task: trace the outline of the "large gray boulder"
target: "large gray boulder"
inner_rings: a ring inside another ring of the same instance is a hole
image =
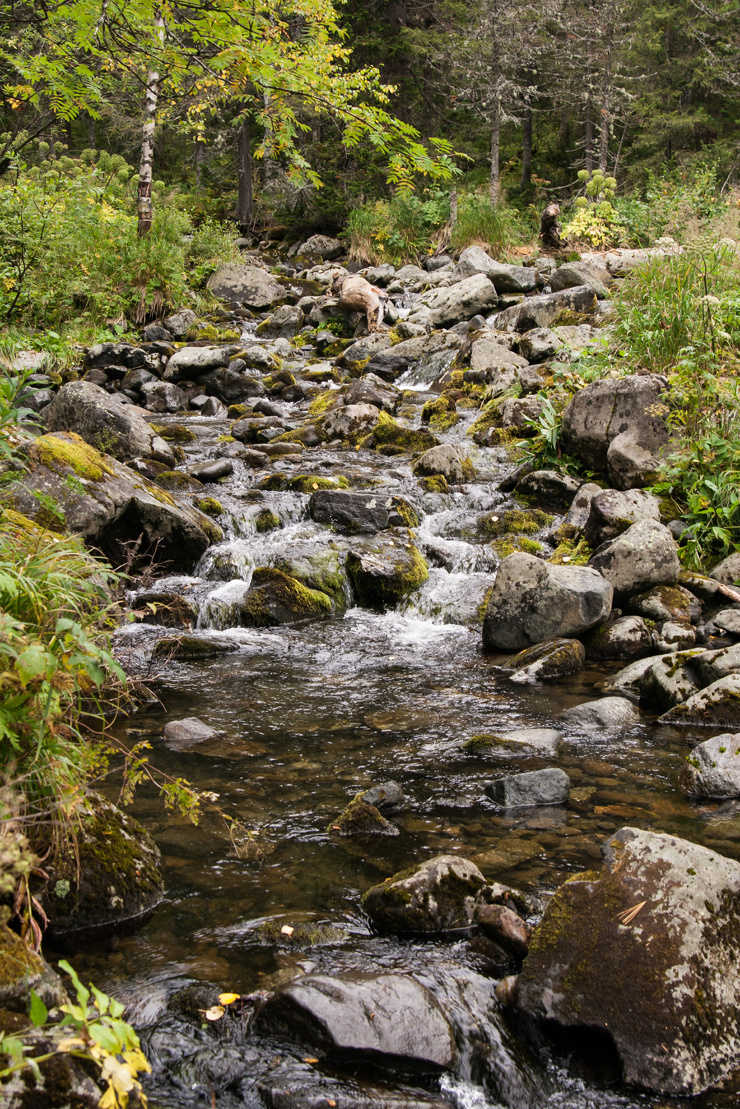
[[[740,674],[732,673],[693,694],[681,703],[676,705],[658,719],[660,723],[679,725],[699,725],[740,729]]]
[[[609,488],[595,495],[590,502],[590,511],[583,531],[586,541],[593,548],[621,534],[632,524],[645,520],[660,522],[660,506],[657,498],[642,490],[621,491]]]
[[[339,257],[343,253],[344,249],[343,245],[339,239],[320,234],[315,234],[303,243],[297,252],[299,254],[316,254],[325,260],[333,260]]]
[[[475,863],[456,856],[440,855],[408,871],[402,871],[380,884],[370,888],[363,896],[361,904],[379,930],[396,934],[445,932],[471,926],[480,894],[487,883]]]
[[[589,659],[598,660],[636,659],[650,655],[653,649],[651,630],[643,618],[638,616],[625,616],[605,623],[589,634],[585,642],[586,654]]]
[[[28,466],[13,485],[10,500],[14,508],[44,526],[49,526],[49,509],[37,495],[57,506],[68,531],[101,550],[118,566],[126,560],[128,544],[137,543],[140,556],[167,563],[175,570],[190,570],[212,541],[222,539],[222,532],[208,517],[191,507],[176,503],[171,496],[139,474],[113,459],[101,454],[73,433],[47,434],[23,446]]]
[[[563,348],[564,344],[558,334],[546,327],[537,327],[526,332],[519,340],[519,350],[521,355],[530,363],[538,364],[551,359],[557,351]]]
[[[328,412],[320,422],[321,429],[327,438],[332,439],[351,440],[368,435],[377,425],[380,419],[380,410],[372,404],[366,403],[356,403],[334,409]]]
[[[268,309],[285,300],[286,290],[269,272],[258,267],[236,263],[228,263],[221,266],[210,278],[207,286],[210,292],[229,303],[233,307],[245,307],[256,310]]]
[[[728,1075],[740,1061],[740,946],[737,941],[737,921],[740,902],[740,864],[674,836],[624,827],[603,845],[604,867],[599,877],[590,874],[567,881],[551,901],[534,935],[516,987],[515,1006],[531,1018],[577,1031],[585,1027],[603,1032],[614,1044],[627,1083],[666,1094],[695,1095]]]
[[[476,315],[488,312],[498,304],[498,295],[494,286],[489,278],[479,273],[464,279],[451,286],[432,289],[422,295],[418,306],[410,316],[412,321],[422,310],[434,327],[439,327],[469,319]]]
[[[534,328],[550,328],[563,313],[580,315],[593,313],[597,302],[596,294],[588,285],[575,288],[526,298],[523,302],[500,312],[496,318],[495,325],[498,329],[509,331],[526,332]]]
[[[478,246],[472,246],[465,249],[462,253],[456,267],[456,271],[463,279],[476,274],[484,274],[494,283],[497,293],[529,293],[536,288],[536,270],[532,267],[524,267],[505,264],[494,260]]]
[[[699,676],[702,685],[706,686],[732,673],[740,673],[740,643],[717,650],[709,650],[697,655],[693,661],[696,671]]]
[[[151,457],[172,467],[175,461],[171,448],[153,430],[144,418],[96,385],[83,381],[74,381],[63,385],[45,412],[45,420],[48,431],[74,432],[94,448],[122,461],[141,456]]]
[[[740,797],[740,733],[723,733],[697,745],[686,759],[679,774],[679,784],[684,793],[691,797],[701,797],[715,799],[726,799]]]
[[[175,339],[182,339],[195,323],[197,318],[196,313],[191,309],[185,308],[179,310],[167,317],[163,321],[163,325]]]
[[[346,565],[358,604],[365,607],[383,609],[393,607],[423,584],[429,574],[427,564],[406,530],[399,528],[391,532],[380,532],[374,537],[353,542],[347,556]]]
[[[499,387],[507,387],[501,383],[506,380],[506,374],[510,375],[506,384],[513,384],[517,379],[516,369],[528,366],[526,359],[510,350],[497,339],[494,331],[483,334],[472,343],[470,358],[470,365],[471,369],[483,375],[487,381],[491,380],[493,373],[497,374],[499,381]]]
[[[163,377],[164,381],[173,382],[196,378],[209,371],[228,366],[230,361],[230,356],[228,348],[222,347],[207,347],[185,346],[173,354],[168,361]]]
[[[730,555],[712,569],[710,576],[721,583],[728,585],[733,585],[740,582],[740,552],[736,552]]]
[[[396,387],[372,373],[367,373],[351,383],[344,397],[344,405],[370,404],[391,414],[395,413],[400,403],[401,395]]]
[[[628,699],[617,696],[609,696],[583,703],[565,710],[561,715],[561,719],[571,725],[590,729],[594,728],[603,729],[630,727],[640,722],[640,712]]]
[[[553,291],[557,291],[582,286],[593,289],[600,300],[608,295],[608,287],[613,281],[613,277],[605,266],[600,266],[591,260],[566,263],[557,269],[550,277],[550,285]]]
[[[458,484],[471,480],[475,475],[475,471],[467,453],[462,447],[450,444],[445,444],[433,447],[426,451],[419,457],[414,465],[414,473],[423,476],[443,475],[447,481]]]
[[[485,788],[485,794],[502,807],[526,807],[544,805],[557,805],[567,802],[570,792],[570,780],[567,774],[559,768],[550,768],[541,770],[510,775],[491,781]]]
[[[669,410],[661,396],[666,386],[665,379],[656,375],[633,376],[620,379],[607,379],[590,384],[575,395],[564,412],[560,442],[565,450],[578,456],[594,470],[608,473],[611,482],[618,488],[627,488],[647,484],[659,461],[658,455],[669,444],[666,420]],[[620,452],[628,442],[635,444],[652,460],[638,481],[634,476],[627,481],[627,472],[618,460]]]
[[[410,1064],[427,1068],[453,1070],[457,1059],[457,1051],[453,1029],[430,991],[409,974],[395,974],[331,976],[308,975],[284,987],[271,998],[260,1012],[257,1024],[261,1031],[289,1038],[334,1055],[350,1055],[353,1060],[361,1059]]]
[[[594,553],[588,564],[610,582],[617,598],[624,598],[657,585],[672,585],[676,583],[680,570],[676,544],[668,528],[657,522],[649,520],[633,524],[619,536],[602,544]]]
[[[609,582],[593,569],[550,564],[528,554],[516,553],[506,557],[500,565],[483,622],[483,642],[485,649],[520,650],[532,644],[555,638],[579,636],[602,622],[611,610],[613,590]]]
[[[416,514],[410,504],[401,497],[327,489],[321,489],[311,494],[309,502],[309,513],[314,521],[331,527],[337,531],[349,534],[371,534],[396,526],[406,526]]]

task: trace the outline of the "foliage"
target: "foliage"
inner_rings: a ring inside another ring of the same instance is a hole
[[[480,194],[468,194],[460,197],[457,223],[452,230],[451,243],[456,249],[461,250],[471,245],[481,245],[488,249],[494,258],[502,258],[511,247],[527,241],[533,234],[533,228],[527,225],[525,218],[515,209],[509,206],[501,199],[493,206],[488,198]]]
[[[131,1093],[145,1109],[147,1102],[138,1075],[150,1072],[151,1068],[141,1049],[139,1038],[132,1027],[123,1020],[124,1006],[114,998],[103,993],[91,983],[89,990],[81,983],[77,974],[67,961],[61,959],[58,966],[71,977],[77,1000],[60,1005],[62,1021],[51,1021],[45,1003],[32,990],[29,1017],[34,1030],[25,1043],[22,1036],[0,1033],[0,1055],[9,1058],[9,1065],[0,1070],[0,1081],[20,1070],[29,1069],[37,1081],[42,1081],[41,1065],[58,1055],[68,1054],[92,1064],[97,1069],[98,1082],[105,1082],[106,1088],[99,1102],[99,1109],[126,1109]],[[44,1051],[38,1055],[39,1033],[44,1033]]]
[[[569,222],[564,227],[564,236],[574,242],[584,241],[599,249],[616,245],[624,239],[625,230],[619,221],[618,214],[612,203],[616,194],[617,183],[615,178],[607,176],[600,170],[592,171],[580,170],[577,177],[583,184],[584,194],[577,197],[574,202],[575,211]]]
[[[517,456],[520,463],[527,463],[536,469],[554,469],[569,473],[579,473],[582,467],[578,460],[564,454],[560,445],[560,440],[565,397],[561,394],[560,399],[561,404],[557,407],[549,397],[544,400],[541,414],[534,418],[527,418],[525,422],[534,430],[533,438],[519,441]]]

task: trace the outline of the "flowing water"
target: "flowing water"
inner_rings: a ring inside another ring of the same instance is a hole
[[[239,650],[204,660],[150,663],[150,648],[164,630],[145,623],[122,628],[117,648],[133,670],[146,674],[159,700],[117,723],[118,736],[129,744],[147,739],[156,766],[218,795],[218,804],[237,825],[207,811],[197,827],[164,808],[152,790],[142,785],[132,810],[154,837],[162,852],[167,899],[139,931],[89,942],[75,955],[77,970],[124,998],[157,1063],[150,1096],[153,1106],[335,1105],[491,1109],[499,1104],[570,1109],[678,1105],[679,1101],[626,1092],[611,1080],[609,1060],[600,1049],[533,1059],[496,1017],[490,1028],[498,1075],[485,1074],[471,1052],[453,1079],[307,1064],[301,1047],[271,1043],[236,1027],[195,1032],[192,1042],[168,1024],[167,999],[190,982],[208,983],[242,994],[267,991],[312,968],[335,976],[350,970],[409,969],[439,993],[504,974],[468,936],[422,942],[376,936],[360,908],[361,892],[404,867],[444,852],[474,860],[488,879],[510,883],[542,901],[570,875],[599,864],[601,842],[623,824],[670,831],[740,859],[740,811],[734,803],[691,806],[674,786],[690,735],[648,721],[628,730],[585,732],[560,726],[560,711],[597,695],[608,669],[592,666],[558,684],[514,686],[496,666],[502,659],[482,653],[479,612],[498,560],[489,545],[475,535],[476,517],[510,503],[496,486],[509,464],[493,449],[474,454],[479,480],[448,495],[422,493],[404,458],[318,449],[273,463],[271,470],[346,476],[351,487],[406,495],[420,511],[416,541],[431,565],[429,581],[398,610],[381,613],[355,607],[332,619],[258,630],[232,627],[230,602],[256,566],[270,565],[296,543],[328,542],[332,535],[307,517],[308,495],[257,490],[263,474],[234,461],[234,474],[214,490],[226,509],[226,537],[215,553],[228,556],[229,572],[209,551],[192,577],[165,578],[155,583],[197,601],[199,634],[231,639]],[[486,799],[482,788],[493,776],[552,764],[536,757],[464,753],[463,744],[477,735],[533,725],[561,727],[565,742],[558,762],[572,779],[569,805],[502,812]],[[390,779],[401,784],[409,805],[395,820],[401,834],[356,841],[334,837],[327,828],[357,791]],[[187,752],[168,751],[161,734],[166,721],[195,715],[217,730],[216,737]],[[187,450],[188,462],[214,457],[225,422],[195,416],[186,421],[198,438]],[[280,940],[280,926],[334,925],[326,943],[300,949]],[[704,1109],[737,1105],[737,1088],[694,1099]],[[281,529],[258,535],[254,517],[268,506],[282,521]],[[445,367],[436,364],[432,376],[410,372],[400,386],[422,392]],[[251,1072],[230,1083],[222,1077],[234,1050]],[[463,440],[468,418],[442,437],[447,441]],[[418,426],[419,404],[407,404],[405,422]],[[295,423],[306,409],[298,404],[282,406]]]

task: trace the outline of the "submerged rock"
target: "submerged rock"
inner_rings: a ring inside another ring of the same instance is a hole
[[[189,749],[214,737],[217,733],[215,729],[206,724],[197,717],[189,717],[174,721],[170,721],[164,726],[163,735],[166,747],[171,750],[178,751]]]
[[[740,1061],[740,947],[737,936],[740,901],[740,864],[678,837],[625,827],[603,845],[605,861],[601,875],[589,874],[566,881],[552,900],[534,934],[516,989],[516,1007],[537,1021],[552,1022],[577,1034],[585,1027],[602,1030],[613,1041],[628,1083],[663,1093],[694,1095],[724,1078]]]
[[[479,894],[487,883],[476,865],[465,859],[447,855],[441,855],[406,871],[394,875],[385,882],[371,888],[363,895],[362,905],[375,926],[381,931],[399,934],[410,933],[436,933],[471,927]]]
[[[487,904],[479,906],[475,918],[476,922],[483,932],[498,943],[517,958],[524,958],[528,950],[532,931],[531,927],[509,905],[497,904]]]
[[[376,807],[381,813],[397,813],[406,807],[407,803],[406,797],[401,786],[396,782],[390,780],[373,786],[357,795],[365,802]]]
[[[723,733],[697,745],[686,759],[679,774],[679,786],[688,796],[721,799],[740,797],[740,733]]]
[[[305,1043],[334,1057],[350,1053],[353,1061],[364,1057],[391,1065],[405,1063],[428,1069],[454,1069],[457,1059],[457,1050],[452,1027],[431,993],[413,977],[403,974],[382,974],[377,976],[359,975],[333,976],[309,975],[283,988],[268,1001],[257,1018],[257,1027],[262,1031]]]
[[[525,553],[516,553],[506,557],[499,568],[483,623],[483,645],[487,649],[517,650],[549,639],[578,636],[602,622],[611,610],[613,587],[597,572],[591,568],[553,565]]]
[[[583,668],[585,661],[585,653],[583,645],[577,640],[564,638],[544,642],[528,648],[509,660],[506,667],[513,672],[508,676],[510,681],[520,684],[546,680],[555,680],[576,673]]]
[[[399,835],[399,830],[383,816],[376,806],[365,799],[362,794],[358,794],[337,818],[329,824],[328,829],[330,833],[342,836],[388,835],[393,836]]]
[[[225,653],[232,653],[239,650],[239,644],[230,639],[217,638],[212,636],[183,635],[183,636],[169,636],[158,639],[152,650],[152,658],[169,658],[187,660],[216,657]]]
[[[556,755],[562,746],[562,735],[558,730],[550,728],[527,728],[507,731],[496,734],[487,734],[475,736],[464,744],[463,749],[467,752],[473,754],[489,752],[499,755],[509,753],[518,755],[535,754],[546,757]]]
[[[564,804],[568,799],[570,792],[570,780],[567,774],[558,767],[511,775],[493,780],[485,786],[485,793],[498,804],[505,807],[517,807]]]

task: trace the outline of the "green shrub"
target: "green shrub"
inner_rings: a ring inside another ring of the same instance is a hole
[[[532,237],[533,230],[519,211],[506,205],[502,199],[494,208],[487,196],[478,194],[467,194],[459,197],[458,219],[451,236],[451,244],[457,250],[462,250],[471,245],[480,245],[488,249],[494,257],[501,258],[514,246],[526,241]]]

